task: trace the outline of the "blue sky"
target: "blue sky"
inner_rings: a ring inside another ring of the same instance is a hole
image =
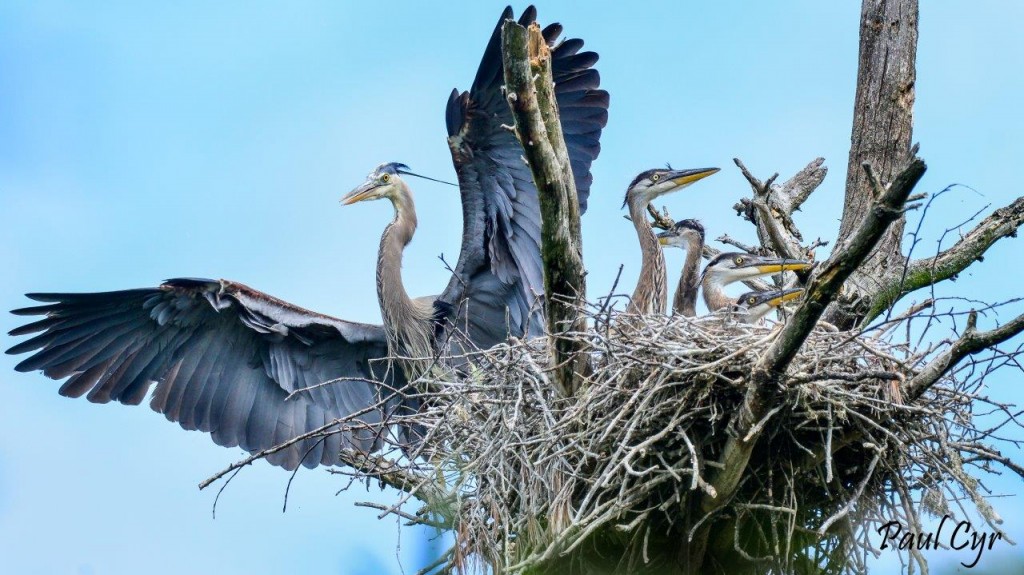
[[[67,2],[14,0],[0,4],[0,225],[0,309],[24,306],[24,291],[92,291],[155,285],[164,278],[186,275],[231,278],[309,308],[352,320],[379,321],[373,278],[377,242],[391,209],[382,202],[340,208],[336,200],[382,161],[399,161],[434,177],[453,178],[442,113],[451,88],[467,89],[502,4],[271,2]],[[66,400],[56,395],[57,384],[36,374],[14,374],[14,358],[0,357],[0,566],[10,573],[276,573],[286,571],[364,573],[413,571],[424,538],[351,503],[391,496],[359,487],[335,497],[342,482],[322,471],[300,471],[291,489],[288,513],[280,513],[288,474],[263,463],[243,472],[226,491],[212,520],[213,492],[198,492],[196,483],[242,456],[240,451],[220,449],[200,433],[187,433],[147,409]],[[784,179],[815,157],[824,156],[832,172],[796,219],[807,237],[833,238],[840,213],[855,78],[859,2],[786,1],[782,2],[555,3],[539,7],[542,22],[558,21],[602,55],[599,68],[613,101],[583,232],[591,291],[604,292],[623,263],[623,285],[633,285],[639,260],[633,231],[619,211],[625,186],[638,171],[670,162],[677,167],[720,166],[723,172],[665,201],[676,217],[700,217],[713,238],[725,232],[750,241],[753,232],[730,208],[749,188],[730,160],[737,156],[762,178],[778,170]],[[937,191],[956,181],[975,189],[943,196],[926,221],[922,254],[933,250],[941,232],[984,206],[1008,204],[1020,191],[1024,43],[1018,38],[1024,5],[997,1],[922,3],[915,133],[929,167],[919,191]],[[415,181],[421,227],[405,258],[405,280],[414,296],[439,292],[449,279],[437,255],[456,259],[460,228],[458,194],[447,186]],[[985,261],[939,292],[999,300],[1021,295],[1018,239],[994,247]],[[1009,533],[1024,541],[1022,500],[998,500]],[[993,396],[1022,403],[1016,376],[992,379]],[[1002,493],[1020,493],[1020,482],[1007,477],[991,484]],[[3,332],[18,324],[14,316],[0,315]],[[670,255],[670,267],[681,265],[680,253]]]

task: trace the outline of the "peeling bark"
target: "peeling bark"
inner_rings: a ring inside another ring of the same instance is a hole
[[[551,53],[536,22],[526,28],[509,19],[502,27],[502,54],[508,102],[515,119],[515,128],[538,190],[542,224],[542,256],[544,276],[546,318],[554,368],[553,382],[563,396],[571,397],[581,385],[589,366],[586,354],[573,343],[558,337],[561,332],[586,330],[585,320],[578,314],[577,302],[586,297],[585,272],[583,264],[579,203],[567,150],[561,129],[551,70]]]

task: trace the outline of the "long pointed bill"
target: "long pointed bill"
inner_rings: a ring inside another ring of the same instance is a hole
[[[772,307],[778,307],[787,302],[798,298],[803,294],[804,290],[803,288],[792,288],[794,289],[783,290],[780,296],[771,299],[767,301],[768,305]]]
[[[807,261],[779,258],[781,259],[761,260],[753,263],[752,266],[756,268],[760,274],[772,274],[787,271],[797,271],[806,269],[811,267],[812,263]]]
[[[672,182],[678,187],[686,186],[720,171],[720,168],[701,168],[699,169],[676,170],[669,173],[667,177]]]
[[[367,181],[360,185],[344,196],[340,200],[342,205],[348,205],[369,199],[371,198],[371,192],[377,188],[378,184],[373,181]]]

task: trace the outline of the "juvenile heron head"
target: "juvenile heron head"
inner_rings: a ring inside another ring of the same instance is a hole
[[[703,244],[705,236],[705,230],[703,226],[699,221],[692,219],[686,219],[676,222],[671,229],[662,232],[657,235],[659,242],[662,246],[673,246],[685,249],[694,242]]]
[[[730,252],[718,255],[707,264],[703,273],[705,280],[717,285],[726,285],[738,281],[755,278],[763,275],[789,271],[808,269],[812,265],[809,261],[780,258],[770,258],[747,253]]]
[[[623,207],[635,202],[640,202],[645,205],[662,195],[677,191],[719,171],[719,168],[709,168],[678,170],[667,168],[646,170],[637,175],[628,187],[625,197]]]
[[[751,323],[756,322],[774,309],[801,296],[804,291],[801,287],[789,289],[760,292],[748,292],[739,297],[731,308],[732,312],[743,316],[746,321]]]
[[[380,165],[368,174],[366,181],[361,184],[344,196],[341,200],[343,205],[349,205],[357,202],[375,200],[383,198],[387,198],[393,201],[397,199],[399,193],[403,188],[407,189],[405,184],[401,177],[402,174],[411,174],[406,165],[393,162]]]

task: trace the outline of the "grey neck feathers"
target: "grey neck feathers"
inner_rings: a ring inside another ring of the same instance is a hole
[[[642,314],[664,314],[667,306],[667,272],[663,253],[657,238],[647,221],[646,212],[647,202],[641,199],[629,202],[630,216],[635,228],[642,252],[642,261],[639,278],[626,312]]]
[[[703,244],[703,239],[692,233],[686,249],[686,257],[673,302],[673,313],[693,318],[696,314],[696,303],[698,290],[700,266]]]
[[[389,349],[393,355],[417,358],[430,358],[433,353],[431,311],[410,298],[404,286],[401,271],[403,251],[414,235],[417,224],[416,214],[411,195],[406,190],[401,190],[399,196],[391,200],[395,210],[395,217],[382,234],[377,267],[377,292],[383,320],[388,337]],[[401,361],[408,377],[413,378],[421,374],[417,362]]]

